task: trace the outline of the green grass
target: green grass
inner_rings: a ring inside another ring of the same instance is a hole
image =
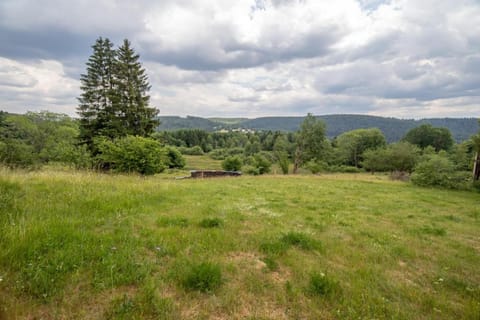
[[[319,319],[478,319],[480,315],[480,200],[478,193],[420,188],[405,183],[388,181],[384,176],[346,174],[313,176],[268,176],[176,181],[171,175],[143,177],[49,170],[38,172],[14,172],[2,170],[0,177],[0,318],[24,318],[195,319],[214,318],[237,319],[281,319],[294,318]]]
[[[207,155],[197,156],[188,155],[184,155],[186,162],[185,170],[222,170],[222,166],[221,165],[222,161],[218,160],[215,160],[211,158]]]

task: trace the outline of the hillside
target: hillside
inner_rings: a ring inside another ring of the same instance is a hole
[[[462,141],[467,139],[478,131],[478,121],[474,118],[443,118],[412,120],[408,120],[362,115],[324,115],[318,117],[326,122],[327,130],[327,137],[332,138],[344,132],[360,128],[368,128],[375,127],[381,129],[385,135],[388,142],[392,142],[400,140],[408,130],[422,124],[429,123],[435,126],[446,127],[451,131],[453,136],[456,141]],[[160,117],[161,123],[158,129],[163,130],[191,129],[193,128],[213,131],[225,128],[233,129],[238,128],[244,128],[256,130],[289,131],[297,131],[305,117],[264,117],[252,119],[239,119],[217,118],[207,119],[189,116],[185,118],[170,116],[167,117]]]
[[[77,171],[44,171],[34,172],[0,171],[0,315],[0,319],[477,319],[480,309],[479,239],[480,213],[477,193],[419,188],[406,183],[393,182],[377,175],[268,176],[197,180],[176,180],[166,174],[153,177],[119,176]]]

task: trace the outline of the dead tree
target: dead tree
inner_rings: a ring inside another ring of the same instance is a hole
[[[473,171],[473,180],[475,181],[479,181],[480,179],[480,152],[477,152],[475,158],[474,166]]]

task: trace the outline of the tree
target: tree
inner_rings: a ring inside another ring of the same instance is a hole
[[[308,161],[315,158],[320,159],[325,146],[325,124],[320,120],[316,119],[313,115],[309,113],[302,123],[299,131],[296,135],[296,146],[294,158],[294,163],[293,174],[297,173],[299,167]]]
[[[222,163],[222,168],[227,171],[237,171],[241,169],[243,163],[240,157],[238,156],[233,156],[225,159]]]
[[[93,46],[93,52],[86,64],[87,68],[86,74],[82,74],[80,79],[82,92],[79,98],[79,104],[77,111],[80,117],[80,132],[79,137],[80,143],[87,145],[92,152],[93,148],[93,141],[95,137],[106,133],[105,130],[106,123],[113,118],[114,110],[113,111],[114,75],[115,53],[113,49],[113,43],[108,39],[98,38]]]
[[[114,96],[115,98],[114,103],[116,115],[121,120],[117,122],[112,122],[114,125],[112,129],[116,130],[115,134],[120,136],[125,135],[149,136],[159,124],[159,120],[155,118],[159,111],[149,106],[150,97],[148,94],[150,87],[146,72],[139,61],[139,55],[134,52],[129,41],[125,39],[122,46],[119,47],[116,54],[114,79],[115,87]],[[120,123],[121,127],[115,125]]]
[[[392,144],[385,148],[372,149],[366,150],[363,154],[364,161],[363,159],[362,165],[365,169],[373,172],[378,171],[398,171],[411,173],[416,164],[417,163],[420,151],[417,147],[407,142],[400,142],[398,143]]]
[[[479,133],[472,137],[473,144],[475,152],[476,152],[474,164],[473,174],[473,178],[474,182],[476,181],[480,181],[480,131]],[[479,126],[480,124],[480,118],[479,120]]]
[[[382,132],[377,128],[372,128],[368,129],[358,129],[346,132],[337,137],[336,142],[340,156],[345,163],[359,168],[363,159],[363,153],[367,150],[380,148],[386,146],[386,141]]]
[[[280,167],[283,174],[288,174],[290,161],[289,160],[289,143],[285,135],[279,135],[275,140],[275,142],[273,146],[273,150],[274,156],[278,163]]]
[[[412,129],[404,136],[403,140],[416,145],[422,149],[430,146],[434,147],[436,152],[443,150],[449,150],[453,146],[454,142],[451,133],[448,128],[444,128],[434,127],[429,124],[425,124],[418,127]]]
[[[128,40],[124,40],[123,45],[117,50],[112,49],[114,44],[108,39],[104,39],[100,37],[92,47],[93,52],[87,63],[87,73],[81,75],[81,88],[82,92],[79,98],[79,105],[77,111],[80,117],[80,143],[88,145],[93,154],[99,151],[94,149],[94,141],[96,137],[105,137],[111,140],[129,135],[146,137],[150,135],[159,123],[155,118],[158,112],[155,108],[149,107],[149,99],[148,92],[150,88],[145,70],[139,62],[139,55],[134,52]]]

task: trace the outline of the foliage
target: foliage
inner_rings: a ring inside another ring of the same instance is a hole
[[[412,172],[418,159],[420,151],[417,147],[407,142],[399,142],[388,146],[387,148],[371,149],[364,152],[362,165],[366,170],[374,172],[395,171],[408,172]]]
[[[454,145],[454,141],[450,132],[447,128],[436,128],[429,124],[425,124],[418,127],[409,130],[402,140],[418,146],[423,149],[429,146],[434,147],[435,151],[445,150],[449,150]]]
[[[371,128],[369,129],[358,129],[346,132],[336,138],[335,143],[338,148],[338,151],[340,159],[345,164],[354,166],[360,168],[363,157],[363,153],[367,150],[381,148],[386,145],[386,141],[382,132],[376,128]]]
[[[326,162],[317,160],[318,159],[312,159],[305,164],[305,168],[306,168],[312,172],[310,173],[316,174],[327,170],[328,166],[328,165]]]
[[[333,139],[345,132],[362,128],[379,128],[384,134],[388,143],[397,142],[401,140],[405,135],[408,130],[423,124],[430,124],[437,127],[447,127],[452,133],[455,140],[459,142],[466,140],[478,131],[477,119],[471,118],[447,118],[425,119],[417,120],[389,118],[375,116],[361,115],[323,115],[317,117],[326,124],[326,135],[329,139]],[[225,118],[221,123],[215,120],[188,116],[184,118],[176,116],[160,116],[161,125],[159,126],[159,130],[167,130],[172,132],[182,129],[200,129],[211,132],[225,128],[230,130],[240,128],[251,129],[255,131],[271,131],[294,132],[299,130],[301,124],[305,117],[264,117],[253,119],[236,119],[229,124],[225,124]]]
[[[82,148],[75,145],[78,134],[78,127],[77,123],[66,115],[53,113],[45,111],[35,113],[31,112],[24,115],[4,115],[0,129],[0,162],[10,167],[35,168],[41,165],[52,161],[66,163],[76,165],[84,160],[82,152]]]
[[[145,71],[138,60],[140,56],[132,50],[129,41],[125,39],[122,45],[117,50],[113,50],[113,43],[108,39],[99,37],[92,47],[93,51],[87,63],[87,73],[81,75],[81,88],[82,92],[79,98],[79,105],[77,110],[80,117],[80,141],[96,154],[98,152],[94,148],[94,141],[96,137],[105,137],[112,139],[123,137],[127,135],[150,136],[159,122],[155,118],[158,113],[156,109],[148,106],[149,100],[148,92],[150,88]]]
[[[297,133],[296,138],[296,146],[294,158],[294,167],[293,172],[296,173],[299,167],[313,158],[322,159],[322,152],[325,146],[325,125],[322,121],[315,118],[312,114],[309,113],[301,125],[300,129]]]
[[[165,146],[166,155],[168,159],[168,168],[184,168],[186,163],[185,158],[183,157],[181,152],[176,148],[171,146],[167,146],[166,148]]]
[[[307,292],[312,295],[317,296],[328,297],[339,293],[340,289],[338,282],[332,279],[328,276],[322,272],[318,273],[315,272],[310,275],[309,283],[307,288]]]
[[[223,220],[219,218],[205,218],[200,221],[199,226],[203,228],[214,228],[223,226]]]
[[[219,265],[208,262],[203,262],[203,263],[192,265],[186,273],[182,281],[182,285],[187,289],[196,290],[203,292],[211,292],[218,288],[223,283],[221,269]]]
[[[222,163],[222,168],[227,171],[239,171],[241,168],[243,163],[241,158],[238,156],[233,156],[225,159]]]
[[[152,139],[136,136],[128,136],[112,141],[105,139],[100,139],[95,142],[99,151],[97,158],[100,167],[110,169],[116,172],[127,172],[125,173],[136,172],[145,175],[150,175],[161,172],[165,169],[169,161],[166,156],[165,152],[157,141]]]
[[[469,175],[461,172],[457,173],[454,165],[448,158],[441,155],[435,154],[424,157],[424,159],[418,163],[414,170],[411,180],[414,184],[421,186],[435,186],[453,189],[459,189],[466,188],[466,181],[468,181]]]
[[[182,153],[180,154],[189,155],[203,155],[204,153],[201,147],[199,146],[195,146],[191,147],[179,147],[178,150]]]

